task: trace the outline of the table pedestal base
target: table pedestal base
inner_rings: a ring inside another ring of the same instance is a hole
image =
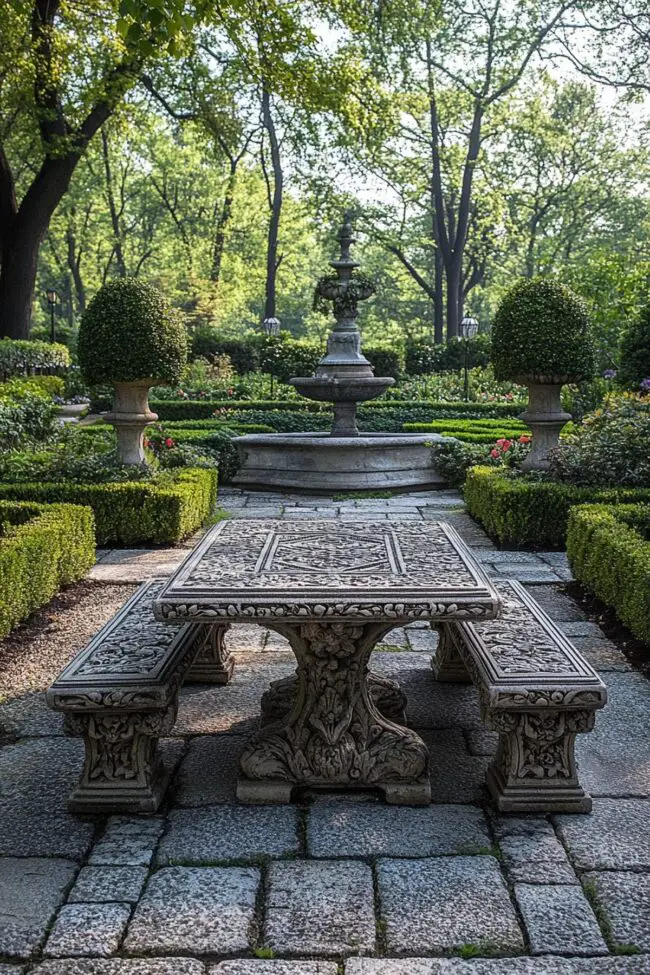
[[[294,787],[381,788],[390,802],[423,804],[430,800],[427,747],[416,733],[389,720],[376,707],[370,690],[367,665],[372,650],[383,635],[395,626],[395,622],[353,623],[319,621],[280,623],[274,620],[270,625],[289,640],[298,660],[295,695],[289,712],[272,724],[263,727],[245,749],[241,759],[243,776],[238,785],[238,798],[246,802],[289,802]]]
[[[231,679],[235,664],[234,658],[225,645],[225,636],[230,627],[228,623],[196,624],[197,633],[196,640],[197,651],[196,656],[185,677],[185,682],[194,683],[209,683],[221,685],[227,684]]]
[[[369,671],[367,675],[368,689],[376,708],[388,720],[398,725],[407,724],[406,710],[407,700],[397,681]],[[294,675],[271,682],[269,689],[262,696],[261,708],[263,725],[275,722],[287,716],[291,710],[298,692],[298,677]]]

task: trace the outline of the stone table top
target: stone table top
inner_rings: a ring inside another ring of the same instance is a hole
[[[193,621],[202,622],[315,618],[369,621],[391,619],[476,619],[496,617],[500,609],[500,598],[484,571],[455,530],[445,522],[369,521],[334,523],[329,520],[292,521],[267,519],[224,521],[215,526],[181,564],[153,603],[156,617],[169,622]]]

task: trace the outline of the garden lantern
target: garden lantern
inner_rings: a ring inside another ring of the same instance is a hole
[[[55,341],[55,307],[57,303],[58,297],[56,290],[53,288],[46,289],[46,295],[50,310],[50,340],[53,344]]]
[[[464,399],[467,403],[469,399],[469,340],[475,338],[478,333],[479,323],[477,319],[470,317],[464,317],[459,325],[460,336],[464,341]]]
[[[264,318],[262,326],[266,335],[269,336],[278,336],[281,324],[279,319],[275,317]]]

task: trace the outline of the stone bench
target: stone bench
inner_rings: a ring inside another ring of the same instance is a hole
[[[160,803],[169,778],[158,749],[158,739],[170,733],[176,720],[179,688],[183,680],[224,684],[230,679],[234,663],[223,642],[229,624],[188,624],[176,627],[157,621],[152,613],[152,603],[162,588],[163,582],[153,581],[141,586],[119,611],[62,672],[47,692],[46,699],[50,708],[64,713],[67,733],[85,738],[85,759],[80,781],[69,803],[70,810],[77,812],[154,812]]]
[[[432,665],[438,681],[473,682],[478,689],[482,719],[489,729],[499,732],[498,750],[487,774],[487,785],[501,812],[590,812],[591,801],[578,782],[574,748],[576,734],[593,729],[596,710],[605,706],[607,690],[595,671],[519,583],[511,581],[496,584],[504,604],[501,618],[472,623],[462,622],[436,625],[441,639]]]

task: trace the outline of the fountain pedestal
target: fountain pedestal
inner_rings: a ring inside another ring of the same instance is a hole
[[[241,466],[232,483],[245,487],[324,492],[348,490],[409,490],[430,488],[444,483],[435,467],[432,442],[444,439],[435,435],[360,433],[356,421],[357,403],[375,399],[395,383],[393,377],[375,377],[371,365],[361,352],[361,340],[357,325],[358,302],[369,297],[375,289],[366,277],[354,276],[359,264],[350,257],[350,247],[354,241],[350,222],[347,216],[338,238],[341,248],[340,257],[329,263],[336,273],[320,279],[317,288],[318,297],[333,302],[336,323],[328,338],[326,355],[319,362],[314,376],[293,378],[291,382],[299,394],[309,399],[333,404],[334,420],[330,434],[313,433],[247,435],[235,439]]]

